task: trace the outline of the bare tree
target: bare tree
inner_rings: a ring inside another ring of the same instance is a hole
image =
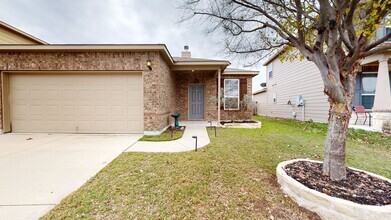
[[[391,44],[383,44],[391,35],[391,33],[380,39],[374,39],[374,34],[380,23],[391,11],[391,0],[185,0],[181,8],[185,10],[184,20],[200,19],[208,22],[207,32],[223,31],[225,38],[225,49],[234,54],[241,54],[246,57],[255,57],[255,62],[262,60],[267,54],[282,48],[290,59],[299,56],[315,63],[319,70],[324,84],[324,92],[327,96],[330,104],[328,129],[325,143],[323,173],[332,179],[339,180],[346,178],[345,153],[347,130],[352,111],[355,86],[355,80],[362,58],[391,48]],[[297,49],[300,53],[292,53],[292,48]]]

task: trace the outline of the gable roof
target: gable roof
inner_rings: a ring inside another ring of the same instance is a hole
[[[56,52],[72,52],[95,51],[159,51],[167,62],[172,65],[174,61],[165,44],[48,44],[44,45],[0,45],[0,51],[31,51],[31,52],[35,51]]]
[[[258,75],[259,73],[259,71],[249,70],[240,69],[236,68],[226,68],[224,72],[222,73],[225,75],[231,75],[229,74],[234,75]]]
[[[253,91],[253,95],[255,95],[266,92],[267,90],[267,88],[263,88],[261,89],[254,92]]]
[[[267,61],[263,63],[263,66],[266,66],[272,62],[276,59],[286,51],[287,47],[286,46],[284,47],[280,48],[282,49],[277,50],[277,52],[275,53],[267,59]]]
[[[174,71],[177,70],[196,69],[206,70],[217,69],[221,69],[225,75],[231,74],[256,75],[260,72],[255,71],[231,68],[227,68],[231,63],[227,60],[222,60],[199,58],[176,57],[172,57],[165,44],[50,44],[37,38],[18,29],[4,22],[0,21],[0,27],[8,30],[32,41],[37,43],[39,45],[19,44],[0,44],[0,51],[39,51],[56,52],[60,51],[67,52],[90,51],[159,51],[159,52],[167,63],[171,66]]]
[[[173,57],[174,61],[177,62],[228,62],[225,60],[219,60],[211,59],[199,58],[195,58],[179,57]]]
[[[207,70],[220,68],[220,69],[224,70],[231,62],[224,60],[198,59],[194,58],[186,59],[182,59],[176,58],[176,60],[172,57],[165,44],[57,44],[35,45],[11,45],[0,45],[0,51],[27,51],[32,52],[36,51],[55,52],[64,52],[99,51],[159,51],[163,58],[172,68],[174,70],[192,69],[192,67],[196,67]]]
[[[23,37],[28,39],[38,44],[40,44],[47,45],[48,43],[27,33],[8,24],[4,22],[0,21],[0,28],[3,28],[16,34]]]

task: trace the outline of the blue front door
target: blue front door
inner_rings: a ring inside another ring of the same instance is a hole
[[[202,85],[190,85],[189,88],[189,118],[192,119],[204,119],[204,86]]]

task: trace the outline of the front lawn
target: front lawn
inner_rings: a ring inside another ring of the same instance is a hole
[[[171,153],[124,153],[106,167],[79,189],[65,199],[44,217],[44,219],[77,219],[81,218],[96,219],[263,219],[269,218],[280,219],[315,219],[319,217],[299,207],[282,193],[276,180],[275,169],[279,162],[295,158],[303,158],[322,159],[326,124],[304,123],[290,120],[269,118],[257,116],[253,119],[262,121],[263,129],[218,129],[217,138],[210,129],[211,143],[197,152]],[[391,136],[352,130],[348,134],[347,159],[348,165],[382,175],[391,178]]]

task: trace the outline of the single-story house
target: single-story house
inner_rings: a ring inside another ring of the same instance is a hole
[[[133,133],[160,134],[173,120],[171,113],[182,113],[181,120],[211,120],[252,119],[252,110],[241,104],[243,97],[252,93],[252,78],[259,73],[254,71],[227,68],[231,63],[226,60],[217,60],[193,58],[187,46],[180,57],[172,57],[165,44],[115,44],[59,45],[49,44],[5,24],[0,22],[0,69],[1,75],[0,132],[58,132],[81,133]],[[7,40],[12,34],[31,42],[27,44]]]
[[[319,122],[328,122],[329,105],[327,97],[324,93],[324,86],[318,69],[315,64],[306,60],[301,60],[297,59],[292,62],[286,61],[282,62],[279,58],[282,53],[277,53],[265,62],[266,70],[266,86],[260,90],[253,93],[253,99],[256,104],[257,114],[279,117],[289,118],[293,118],[304,121],[311,120]],[[378,53],[364,58],[361,62],[361,70],[356,79],[356,87],[354,105],[363,105],[367,111],[372,111],[372,125],[375,129],[380,130],[384,121],[391,120],[391,57],[391,50],[383,53]],[[382,25],[377,32],[377,37],[382,37],[391,30],[391,27]],[[352,113],[351,124],[355,123],[356,119],[356,115]],[[369,125],[369,120],[367,120],[365,125]],[[359,124],[364,117],[360,117]],[[391,38],[389,41],[384,43],[391,43]]]

